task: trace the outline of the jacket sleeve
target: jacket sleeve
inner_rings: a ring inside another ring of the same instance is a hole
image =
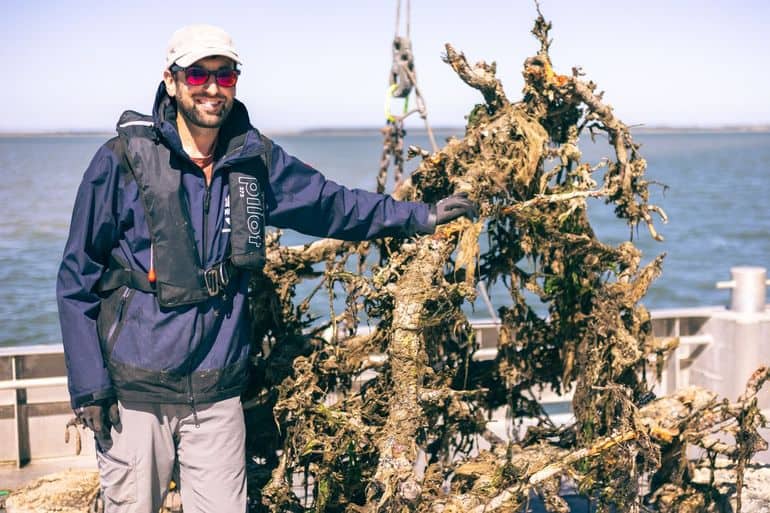
[[[279,145],[274,145],[267,195],[268,205],[268,223],[279,228],[290,228],[309,235],[356,241],[388,236],[399,237],[433,233],[435,229],[435,215],[431,214],[430,206],[426,203],[397,201],[390,196],[357,189],[349,189],[329,180],[317,170],[288,154]]]
[[[97,152],[86,171],[75,200],[69,234],[57,278],[57,299],[68,378],[69,391],[73,408],[95,400],[114,395],[110,379],[102,357],[95,321],[99,312],[100,298],[94,290],[96,284],[108,264],[110,252],[117,239],[116,209],[119,174],[117,156],[105,145]]]

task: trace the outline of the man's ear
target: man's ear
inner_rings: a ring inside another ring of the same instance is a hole
[[[170,70],[166,69],[163,73],[163,80],[165,84],[168,95],[172,98],[174,98],[176,94],[176,88],[177,86],[173,75]]]

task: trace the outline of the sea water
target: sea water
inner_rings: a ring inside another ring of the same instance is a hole
[[[663,207],[671,218],[669,224],[656,223],[664,242],[654,242],[643,227],[632,233],[626,225],[613,217],[612,209],[599,201],[591,201],[589,212],[599,238],[614,245],[632,237],[643,251],[645,262],[665,251],[664,271],[642,302],[650,309],[728,304],[730,292],[714,288],[717,281],[729,279],[730,267],[740,265],[770,266],[770,133],[655,133],[641,133],[634,138],[642,144],[641,153],[648,163],[648,179],[663,185],[651,185],[651,201]],[[70,222],[71,209],[82,174],[96,150],[109,136],[0,136],[0,342],[0,346],[54,343],[61,341],[55,298],[55,279]],[[275,135],[276,142],[332,179],[347,186],[373,190],[382,150],[382,139],[376,132],[353,135],[327,134]],[[594,162],[611,155],[606,138],[580,143],[585,159]],[[505,290],[499,285],[490,288],[493,304],[505,305]],[[475,318],[490,317],[482,301],[467,310]],[[316,315],[328,315],[328,297],[312,303]],[[312,240],[288,231],[282,240],[287,245]],[[407,135],[407,143],[429,148],[426,137]],[[438,133],[439,141],[451,134]],[[408,168],[413,169],[417,162],[410,162]]]

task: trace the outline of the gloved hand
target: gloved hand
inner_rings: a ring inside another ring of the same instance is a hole
[[[106,398],[83,406],[77,409],[76,413],[86,426],[94,432],[100,438],[109,440],[111,438],[110,434],[110,430],[112,426],[120,427],[120,420],[117,400],[114,398]]]
[[[461,216],[465,216],[474,221],[478,216],[478,209],[476,204],[468,198],[466,193],[458,193],[439,200],[436,204],[431,206],[431,212],[435,215],[436,225],[444,224],[453,220]]]

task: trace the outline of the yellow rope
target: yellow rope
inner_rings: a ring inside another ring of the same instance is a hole
[[[399,84],[393,84],[386,89],[385,99],[385,103],[384,107],[386,120],[390,122],[396,122],[396,118],[391,111],[391,102],[393,98],[393,93],[397,88]],[[408,104],[410,98],[406,97],[404,103],[403,111],[402,116],[406,115],[408,111]]]

